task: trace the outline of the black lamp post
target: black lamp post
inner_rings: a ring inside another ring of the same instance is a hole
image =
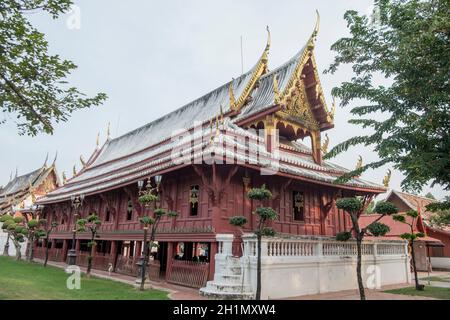
[[[81,207],[83,203],[85,198],[84,194],[83,194],[75,196],[71,196],[71,204],[75,211],[73,215],[74,219],[73,220],[72,241],[71,249],[68,251],[67,258],[67,264],[70,265],[76,265],[76,231],[77,233],[76,223],[78,215],[78,211]]]

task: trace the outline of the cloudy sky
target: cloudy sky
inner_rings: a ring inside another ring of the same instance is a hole
[[[241,36],[243,40],[243,57],[244,71],[250,68],[258,59],[266,43],[266,24],[270,27],[272,38],[269,66],[273,69],[293,56],[305,43],[312,31],[315,20],[315,9],[319,10],[321,17],[320,31],[315,51],[318,65],[322,72],[332,61],[335,54],[329,49],[333,42],[348,33],[342,16],[346,10],[353,9],[363,13],[370,13],[372,1],[366,0],[331,1],[327,0],[263,1],[229,1],[183,0],[161,1],[137,0],[121,1],[99,0],[74,1],[79,10],[79,29],[72,13],[53,21],[48,15],[36,13],[30,15],[30,19],[47,37],[51,51],[75,62],[78,66],[68,80],[89,95],[104,91],[109,97],[104,105],[76,112],[67,123],[57,125],[53,136],[41,134],[36,137],[18,136],[13,119],[6,116],[8,123],[0,126],[0,149],[2,153],[0,171],[0,186],[8,182],[10,174],[18,168],[19,174],[24,174],[41,166],[48,151],[51,159],[58,150],[57,167],[60,173],[64,170],[70,178],[74,163],[80,168],[79,158],[82,153],[85,159],[94,151],[97,133],[100,132],[102,143],[106,138],[106,127],[110,121],[112,136],[116,137],[145,124],[197,98],[237,76],[241,73]],[[347,123],[350,116],[347,108],[338,108],[334,128],[328,132],[331,146],[364,131]],[[346,167],[353,168],[360,153],[366,162],[378,159],[369,148],[356,147],[332,160]],[[331,89],[351,77],[350,68],[342,68],[336,75],[322,74],[321,80],[329,106],[331,104]],[[388,166],[364,174],[363,178],[380,184]],[[399,189],[403,174],[393,171],[390,187]],[[423,193],[431,191],[438,199],[447,194],[438,187],[433,188],[425,187]]]

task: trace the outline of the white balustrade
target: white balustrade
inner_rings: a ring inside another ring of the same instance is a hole
[[[345,242],[333,240],[326,238],[318,238],[314,239],[306,237],[304,238],[280,238],[276,237],[272,238],[267,237],[262,239],[261,248],[262,246],[261,256],[279,257],[300,256],[306,257],[319,256],[357,256],[357,246],[356,241],[350,240]],[[403,241],[394,241],[388,242],[367,240],[369,241],[363,241],[361,248],[361,252],[363,256],[376,255],[399,255],[406,254]],[[257,241],[256,236],[249,234],[242,236],[244,244],[244,256],[256,256],[257,252]]]

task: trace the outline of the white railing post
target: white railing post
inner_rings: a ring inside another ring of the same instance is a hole
[[[232,255],[232,245],[234,237],[234,235],[232,234],[218,234],[216,235],[216,239],[219,243],[218,245],[219,249],[218,252],[219,254],[228,255]]]
[[[323,256],[323,241],[321,238],[315,245],[315,250],[314,255],[321,257]]]

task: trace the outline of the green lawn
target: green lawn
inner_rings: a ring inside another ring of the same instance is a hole
[[[81,278],[81,289],[68,290],[66,286],[66,281],[69,275],[62,269],[50,266],[44,268],[41,264],[35,263],[28,263],[24,261],[15,261],[13,258],[0,256],[0,300],[30,299],[35,300],[39,299],[46,300],[132,300],[159,299],[168,299],[166,292],[155,290],[148,290],[141,292],[130,285],[109,280],[96,278],[95,277],[87,278],[83,274]]]
[[[415,288],[414,287],[410,287],[390,290],[384,291],[388,293],[416,296],[433,297],[431,298],[450,300],[450,288],[445,288],[429,286],[426,285],[424,290],[422,291],[415,290]]]

